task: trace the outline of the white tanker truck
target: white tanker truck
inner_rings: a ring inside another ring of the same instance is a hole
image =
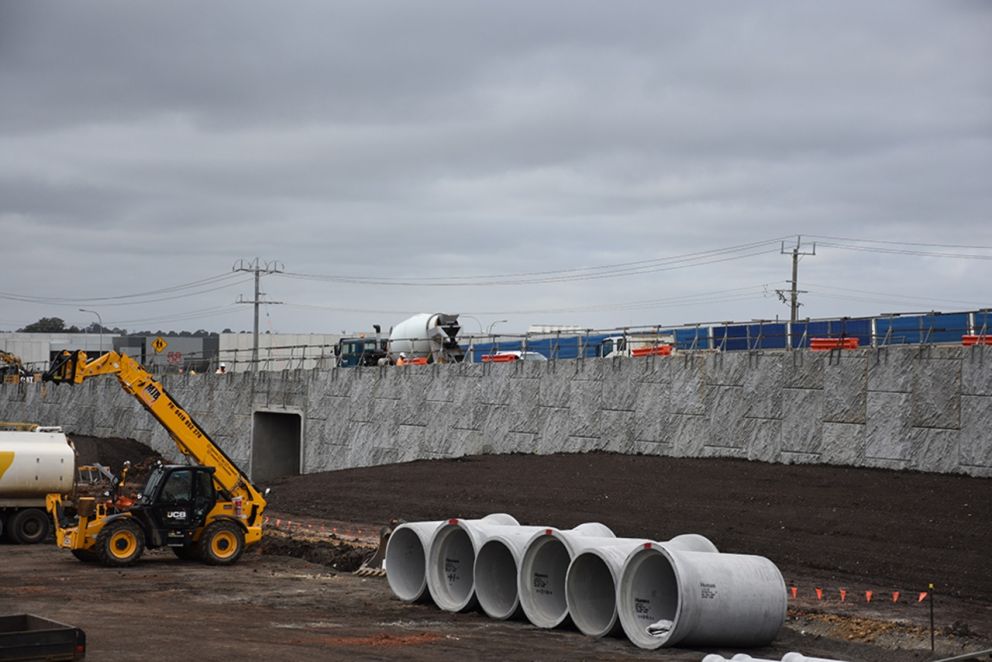
[[[45,507],[46,495],[50,493],[69,493],[73,490],[75,473],[75,452],[65,434],[57,427],[38,427],[31,431],[0,431],[0,531],[9,541],[22,544],[38,543],[47,538],[50,530],[50,520]]]

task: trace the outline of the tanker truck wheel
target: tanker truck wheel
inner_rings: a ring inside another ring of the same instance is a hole
[[[8,523],[8,538],[13,542],[21,544],[34,544],[42,542],[49,535],[49,521],[45,512],[35,508],[30,508],[19,511],[11,517]]]
[[[97,536],[95,548],[96,553],[103,564],[110,566],[124,566],[133,563],[140,557],[144,550],[144,534],[140,526],[135,522],[129,519],[120,519],[107,524]]]

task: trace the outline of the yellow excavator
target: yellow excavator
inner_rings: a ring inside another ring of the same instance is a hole
[[[169,547],[180,559],[198,559],[210,564],[225,565],[236,562],[246,548],[261,541],[265,496],[151,374],[127,355],[110,352],[90,361],[84,351],[64,351],[42,377],[43,381],[75,385],[94,377],[114,375],[125,391],[135,397],[168,432],[181,452],[192,463],[185,465],[159,465],[154,468],[137,499],[125,508],[118,499],[98,500],[93,497],[78,497],[74,503],[64,502],[62,494],[49,494],[45,502],[55,524],[56,545],[71,551],[79,560],[100,562],[112,566],[129,565],[138,560],[146,548]]]
[[[0,366],[0,377],[4,383],[18,383],[21,379],[29,374],[29,373],[18,356],[0,349],[0,363],[5,364]]]

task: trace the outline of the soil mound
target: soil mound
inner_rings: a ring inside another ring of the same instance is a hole
[[[132,473],[139,467],[149,467],[162,458],[160,454],[149,447],[133,439],[112,437],[106,438],[74,434],[68,434],[69,439],[73,442],[77,452],[78,463],[82,465],[99,464],[110,467],[111,471],[116,474],[120,473],[126,460],[132,463]]]

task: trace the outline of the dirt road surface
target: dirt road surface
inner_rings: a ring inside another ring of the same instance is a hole
[[[81,563],[52,545],[28,547],[0,544],[0,613],[30,612],[85,628],[91,660],[149,660],[413,659],[591,660],[654,659],[699,661],[707,651],[678,649],[642,652],[624,639],[592,640],[573,630],[543,631],[522,622],[497,622],[479,613],[449,614],[429,605],[407,605],[393,598],[384,579],[356,577],[341,570],[355,560],[339,539],[358,532],[367,537],[392,516],[415,520],[509,512],[523,522],[568,527],[584,521],[603,521],[618,534],[663,539],[692,530],[711,538],[722,551],[761,554],[776,562],[797,591],[786,626],[771,647],[747,652],[757,657],[780,658],[786,651],[869,662],[930,659],[927,603],[915,602],[929,581],[937,584],[937,651],[948,655],[992,646],[992,583],[986,558],[992,545],[992,481],[951,476],[813,466],[782,466],[726,460],[698,460],[589,454],[568,456],[487,456],[315,474],[277,481],[270,496],[270,543],[227,569],[176,560],[168,551],[151,552],[135,567],[119,570]],[[816,600],[813,587],[824,588],[824,600]],[[874,591],[874,602],[865,603],[864,590]],[[839,588],[849,591],[847,601],[839,602]],[[890,601],[893,589],[902,592],[899,602]]]

